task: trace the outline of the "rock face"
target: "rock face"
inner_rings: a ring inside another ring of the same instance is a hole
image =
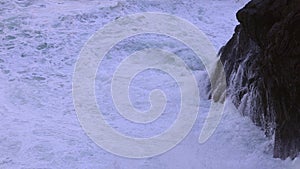
[[[288,157],[295,158],[298,154],[300,150],[300,49],[300,0],[253,0],[237,13],[237,17],[240,23],[236,28],[232,39],[220,50],[220,58],[225,67],[228,89],[228,94],[232,99],[235,105],[242,114],[250,117],[254,123],[264,129],[266,136],[270,137],[275,136],[274,149],[274,157],[284,159]]]

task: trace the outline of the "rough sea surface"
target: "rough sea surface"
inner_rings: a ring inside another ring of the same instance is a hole
[[[115,169],[211,169],[252,169],[256,168],[265,169],[275,169],[292,168],[293,161],[289,160],[283,161],[272,158],[272,142],[264,137],[264,133],[254,126],[248,118],[240,116],[230,102],[227,102],[224,116],[214,135],[204,144],[198,144],[198,137],[209,108],[209,100],[201,100],[200,114],[192,131],[177,147],[161,155],[152,158],[140,159],[132,159],[116,156],[100,148],[86,135],[77,118],[72,99],[72,76],[79,53],[86,42],[95,32],[106,24],[122,16],[139,12],[161,12],[171,14],[188,20],[204,32],[212,42],[217,50],[231,37],[236,24],[235,13],[247,2],[232,0],[194,0],[184,1],[176,0],[172,1],[146,0],[108,1],[86,0],[0,0],[0,157],[0,169],[31,168],[80,168]],[[125,120],[116,112],[109,94],[110,81],[111,75],[118,64],[127,55],[135,51],[149,47],[158,47],[178,54],[193,70],[199,82],[200,91],[205,91],[204,86],[206,75],[204,68],[199,60],[195,60],[193,52],[184,45],[168,37],[148,34],[132,37],[120,42],[107,54],[97,75],[96,84],[96,92],[98,104],[102,105],[104,116],[108,123],[117,130],[133,136],[146,137],[161,133],[170,126],[176,117],[180,94],[175,81],[166,74],[161,72],[152,70],[143,72],[133,80],[130,97],[135,107],[142,110],[149,108],[148,95],[153,88],[161,88],[169,98],[165,112],[157,123],[149,126],[138,126]]]

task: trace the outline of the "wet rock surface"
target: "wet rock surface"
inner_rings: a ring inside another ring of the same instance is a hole
[[[264,129],[266,136],[271,137],[275,136],[274,147],[274,157],[284,159],[288,157],[294,158],[299,154],[300,148],[300,108],[299,104],[300,98],[300,78],[299,74],[300,70],[300,0],[253,0],[237,13],[237,17],[240,23],[236,28],[233,36],[230,40],[220,51],[220,58],[224,65],[227,79],[228,89],[228,93],[236,106],[242,115],[249,116],[256,125],[260,126]]]

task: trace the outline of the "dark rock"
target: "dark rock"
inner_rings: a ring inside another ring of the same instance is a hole
[[[237,13],[237,17],[240,23],[236,28],[233,36],[227,44],[220,50],[220,58],[225,67],[228,89],[228,94],[232,99],[234,104],[243,115],[249,116],[256,125],[262,127],[269,138],[275,135],[274,152],[274,157],[284,159],[288,157],[294,158],[299,154],[300,148],[300,68],[300,0],[253,0]]]

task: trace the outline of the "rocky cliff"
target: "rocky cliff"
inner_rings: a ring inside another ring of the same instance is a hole
[[[220,58],[225,67],[228,89],[228,94],[242,115],[249,116],[256,125],[263,128],[267,137],[275,137],[274,148],[274,157],[284,159],[288,157],[295,158],[298,154],[300,150],[300,51],[300,0],[253,0],[237,13],[237,17],[240,24],[236,27],[234,35],[226,45],[220,50]]]

